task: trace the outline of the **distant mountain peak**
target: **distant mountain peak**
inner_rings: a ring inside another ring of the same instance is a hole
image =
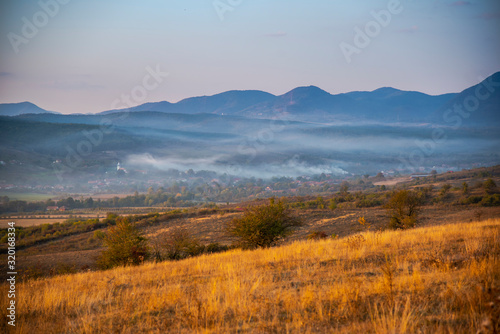
[[[374,92],[385,93],[400,92],[401,90],[396,89],[392,87],[382,87],[380,88],[379,88],[373,91]]]
[[[319,93],[331,95],[331,94],[324,90],[316,86],[312,85],[308,86],[303,86],[297,87],[282,95],[286,95],[292,93]]]
[[[56,112],[50,111],[43,109],[32,103],[27,101],[16,103],[8,103],[0,104],[0,116],[16,116],[24,114],[31,114],[52,113],[57,114]]]

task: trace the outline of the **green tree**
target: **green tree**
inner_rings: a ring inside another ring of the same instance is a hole
[[[333,199],[330,199],[329,209],[333,211],[334,210],[337,208],[337,204],[335,198],[331,198]]]
[[[98,265],[104,269],[120,266],[133,265],[137,265],[141,263],[146,259],[148,254],[147,249],[147,240],[137,228],[126,218],[119,217],[117,220],[116,225],[109,228],[108,232],[102,237],[103,243],[106,248],[102,253],[98,261]]]
[[[401,190],[393,193],[385,207],[390,218],[389,227],[395,229],[405,229],[414,227],[417,222],[419,211],[420,213],[421,199],[416,192],[407,190]]]
[[[463,182],[462,185],[462,191],[464,195],[469,193],[469,187],[467,183],[465,182]]]
[[[494,181],[490,178],[483,183],[483,187],[486,193],[488,194],[492,194],[494,191],[496,187],[496,185]]]
[[[316,201],[317,203],[317,208],[319,209],[323,209],[325,208],[325,204],[324,200],[322,196],[318,196]]]
[[[451,185],[446,183],[442,186],[440,193],[441,196],[444,197],[446,196],[451,188]]]
[[[228,223],[227,230],[230,234],[238,238],[242,246],[246,248],[269,247],[276,243],[279,239],[288,236],[293,233],[293,228],[302,225],[302,222],[291,214],[282,201],[275,202],[272,198],[270,204],[249,208],[247,210],[241,218],[236,218]]]

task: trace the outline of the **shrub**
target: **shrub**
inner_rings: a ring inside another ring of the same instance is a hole
[[[421,203],[421,199],[415,192],[407,190],[401,190],[393,193],[385,207],[390,218],[389,227],[393,229],[404,229],[414,227],[417,222],[418,215],[420,210]]]
[[[494,181],[490,178],[483,183],[483,187],[487,195],[488,194],[492,194],[494,191],[496,187],[496,185]]]
[[[468,197],[465,204],[476,204],[482,201],[483,200],[483,196],[471,196],[469,197]]]
[[[177,228],[168,233],[164,240],[162,244],[163,247],[166,251],[166,258],[172,260],[178,260],[186,258],[191,256],[195,256],[201,254],[204,250],[204,246],[200,244],[198,240],[192,236],[190,232],[185,229],[181,228]]]
[[[465,195],[469,193],[469,187],[467,183],[465,182],[463,182],[462,185],[462,193]]]
[[[115,225],[117,220],[119,216],[114,213],[107,213],[107,217],[102,221],[107,225]]]
[[[269,247],[276,243],[281,238],[288,236],[293,232],[293,228],[302,225],[302,222],[291,214],[282,201],[275,202],[272,198],[270,204],[251,208],[248,208],[242,217],[233,219],[227,226],[227,231],[232,235],[238,238],[241,245],[245,248]]]
[[[500,204],[500,196],[499,194],[495,194],[493,195],[488,195],[483,197],[480,203],[483,206],[499,206]]]
[[[365,243],[366,239],[363,235],[359,234],[354,235],[350,236],[344,240],[344,244],[350,249],[359,249]]]
[[[229,250],[229,247],[226,245],[221,245],[218,243],[210,243],[210,244],[206,246],[205,251],[207,253],[216,253],[223,252]]]
[[[441,196],[445,197],[451,188],[451,185],[449,184],[444,184],[441,189],[440,194]]]
[[[315,232],[311,232],[307,237],[308,240],[317,240],[324,239],[328,238],[328,234],[322,231],[313,231]]]
[[[137,265],[143,262],[147,256],[147,248],[146,244],[147,240],[137,228],[136,226],[131,224],[127,218],[120,218],[122,217],[116,219],[116,225],[111,227],[105,235],[103,239],[103,243],[106,248],[102,253],[98,261],[98,265],[104,269],[120,266],[133,265]]]
[[[363,217],[365,216],[361,217],[358,220],[359,223],[362,227],[363,228],[367,230],[369,230],[371,226],[371,224],[367,222],[365,218]]]
[[[336,198],[333,198],[330,200],[329,209],[333,211],[334,210],[337,208],[337,203],[335,199]]]

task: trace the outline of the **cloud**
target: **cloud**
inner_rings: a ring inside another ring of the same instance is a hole
[[[414,33],[418,32],[419,28],[417,25],[415,25],[413,26],[408,28],[404,28],[397,30],[397,32],[402,33]]]
[[[264,36],[269,37],[283,37],[287,36],[287,33],[282,31],[279,31],[277,32],[264,34]]]
[[[451,3],[450,2],[449,6],[455,6],[453,7],[464,6],[471,5],[471,2],[467,1],[455,1]]]
[[[500,19],[500,12],[485,12],[487,13],[483,13],[478,16],[479,18],[487,20],[496,19]]]
[[[4,71],[0,72],[0,77],[9,77],[14,76],[14,73],[10,72],[7,72]]]

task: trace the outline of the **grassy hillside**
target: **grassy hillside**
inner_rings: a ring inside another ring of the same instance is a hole
[[[367,232],[344,238],[318,241],[300,241],[281,247],[251,251],[238,250],[193,258],[177,262],[152,263],[137,267],[118,268],[110,271],[81,273],[25,282],[18,285],[18,320],[17,333],[95,333],[100,332],[147,333],[295,333],[322,332],[359,333],[473,333],[479,329],[485,318],[492,316],[488,305],[498,293],[500,278],[500,218],[479,222],[459,223],[401,231]],[[6,293],[0,296],[0,308],[7,308]],[[6,323],[2,321],[0,331],[7,332]]]

